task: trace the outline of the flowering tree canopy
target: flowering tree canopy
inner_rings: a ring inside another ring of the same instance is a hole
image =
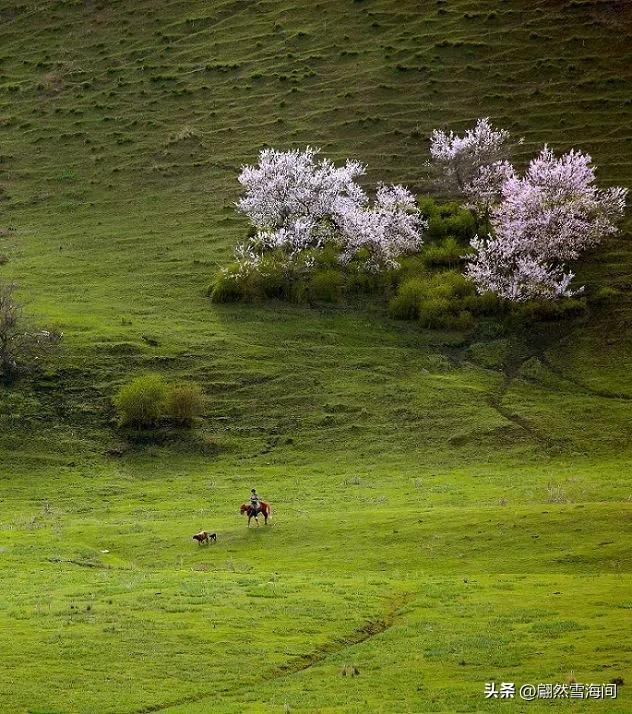
[[[553,299],[563,297],[570,297],[573,293],[569,286],[574,276],[572,272],[565,273],[562,268],[542,262],[534,253],[517,251],[512,243],[500,237],[490,236],[486,239],[474,238],[470,244],[476,249],[476,256],[467,265],[465,275],[474,281],[479,293],[492,292],[512,301],[519,301],[536,298],[545,299]]]
[[[616,221],[622,217],[625,205],[626,190],[618,187],[600,191],[595,185],[595,173],[590,155],[573,150],[557,158],[546,145],[539,155],[531,161],[523,177],[509,176],[502,186],[500,204],[492,210],[492,219],[498,235],[512,236],[514,242],[536,253],[546,260],[574,260],[587,249],[596,245],[605,237],[617,232]]]
[[[425,224],[420,217],[414,195],[404,187],[397,185],[389,186],[382,184],[377,187],[375,202],[369,207],[360,207],[346,212],[341,218],[341,229],[345,239],[342,257],[343,262],[351,260],[357,252],[363,248],[368,248],[371,256],[368,266],[378,270],[381,265],[396,265],[398,256],[419,250],[422,244],[421,231]]]
[[[602,190],[595,187],[595,173],[589,155],[573,150],[557,158],[547,146],[531,162],[522,178],[507,168],[498,190],[499,171],[491,170],[484,181],[485,169],[480,173],[481,181],[476,185],[478,193],[471,202],[480,205],[498,191],[500,200],[491,208],[490,217],[494,235],[484,239],[477,238],[471,243],[478,253],[467,267],[466,274],[475,281],[480,291],[490,290],[510,299],[549,298],[572,295],[569,285],[574,274],[564,271],[563,263],[576,259],[587,249],[596,245],[605,237],[618,231],[616,223],[623,215],[627,190],[619,187]]]
[[[507,157],[509,133],[505,130],[495,130],[487,118],[480,118],[473,128],[467,130],[462,137],[451,131],[434,130],[431,136],[430,153],[431,157],[430,166],[439,184],[448,192],[468,195],[472,183],[479,179],[480,168],[501,162]]]
[[[254,261],[266,250],[283,249],[290,258],[307,249],[320,247],[327,242],[335,242],[341,247],[341,261],[348,262],[362,249],[368,249],[367,267],[375,269],[396,264],[397,256],[418,249],[422,243],[421,235],[424,224],[412,194],[402,186],[379,185],[373,205],[355,179],[365,173],[365,167],[360,163],[348,160],[343,167],[337,167],[327,158],[318,158],[319,149],[308,147],[303,151],[297,150],[285,152],[269,149],[261,151],[259,166],[245,166],[238,178],[246,192],[237,204],[238,209],[249,217],[258,233],[246,244],[238,247],[238,259]]]

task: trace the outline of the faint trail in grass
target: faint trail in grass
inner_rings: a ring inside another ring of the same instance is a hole
[[[539,357],[542,364],[550,371],[560,378],[578,387],[588,393],[601,398],[628,400],[632,400],[632,396],[621,392],[612,392],[608,390],[597,389],[567,374],[560,368],[551,363],[544,354]]]
[[[502,381],[497,391],[488,395],[487,400],[488,405],[494,409],[504,418],[526,431],[531,437],[540,442],[545,443],[550,443],[551,439],[539,431],[533,424],[523,417],[512,412],[502,404],[503,398],[510,388],[515,378],[518,374],[524,363],[534,355],[530,354],[517,361],[513,361],[506,367]]]
[[[360,644],[380,635],[393,627],[402,608],[415,597],[413,593],[402,593],[392,600],[387,611],[381,618],[368,621],[356,629],[344,639],[335,640],[329,644],[317,648],[309,654],[298,658],[283,665],[260,677],[256,684],[261,685],[305,671],[321,663],[329,657],[342,652],[346,649]],[[147,714],[168,710],[174,707],[202,702],[215,697],[216,693],[209,692],[202,694],[192,695],[169,703],[152,705],[134,710],[134,714]],[[236,694],[238,690],[229,693],[224,690],[223,694]]]
[[[534,357],[543,362],[545,353],[553,347],[558,345],[570,335],[566,329],[549,331],[545,330],[537,334],[530,335],[525,344],[518,348],[520,352],[509,358],[505,365],[503,372],[503,378],[497,390],[489,394],[487,398],[488,405],[497,411],[501,416],[522,429],[530,436],[540,443],[547,446],[562,445],[563,440],[556,439],[539,429],[529,420],[513,412],[502,404],[503,399],[526,363]]]

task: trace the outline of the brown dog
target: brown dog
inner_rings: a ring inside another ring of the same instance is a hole
[[[204,543],[209,544],[211,541],[216,542],[217,538],[216,533],[210,533],[206,531],[202,531],[192,536],[192,538],[197,541],[201,545]]]

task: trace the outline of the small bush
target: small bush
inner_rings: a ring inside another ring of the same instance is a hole
[[[239,279],[237,263],[219,272],[206,293],[214,303],[225,303],[238,301],[243,298],[241,283]]]
[[[430,268],[443,267],[455,267],[464,261],[464,255],[469,251],[453,237],[444,238],[439,244],[430,244],[425,247],[422,253],[422,259],[425,265]]]
[[[292,278],[288,271],[288,266],[286,260],[282,257],[274,253],[264,256],[257,272],[250,275],[246,285],[252,291],[252,297],[267,298],[285,299],[289,297],[290,289]]]
[[[426,218],[429,218],[433,216],[438,215],[439,211],[439,207],[434,198],[427,196],[420,196],[418,200],[418,206],[422,215]]]
[[[476,220],[472,212],[455,202],[439,204],[431,197],[421,197],[418,201],[418,205],[422,214],[428,221],[428,227],[426,233],[427,241],[438,241],[450,237],[457,239],[461,244],[468,244],[477,232]]]
[[[532,321],[558,321],[568,319],[579,316],[585,312],[587,306],[585,298],[566,298],[557,300],[532,300],[512,305],[514,316],[521,320]]]
[[[499,315],[505,313],[509,302],[492,292],[484,292],[486,293],[468,295],[463,298],[462,304],[464,308],[476,315]]]
[[[396,273],[397,282],[402,282],[404,278],[419,276],[427,273],[426,265],[423,256],[418,254],[417,254],[403,256],[399,261],[400,266]]]
[[[475,295],[475,287],[473,283],[460,273],[455,271],[445,271],[436,274],[428,281],[427,288],[427,294],[431,297],[443,297],[448,299],[457,298],[463,298],[467,296]]]
[[[424,300],[420,305],[418,315],[419,322],[423,327],[434,328],[444,327],[446,318],[451,315],[452,310],[449,300],[443,297],[434,297]]]
[[[407,320],[417,319],[419,316],[419,305],[426,295],[427,285],[422,278],[414,277],[406,280],[401,284],[394,298],[391,299],[388,309],[391,316],[396,319]]]
[[[313,299],[329,302],[337,302],[341,295],[344,282],[343,275],[339,269],[331,268],[326,268],[314,272],[310,280],[310,293]]]
[[[203,406],[203,395],[198,385],[191,383],[181,383],[170,386],[168,390],[166,402],[166,414],[176,423],[182,426],[191,426],[195,418],[201,414]]]
[[[137,428],[156,426],[164,416],[167,398],[167,385],[159,375],[146,375],[137,378],[121,388],[114,399],[114,403],[118,413],[119,422],[120,426],[129,426]]]
[[[419,316],[419,322],[424,327],[435,329],[439,329],[468,330],[472,328],[475,322],[473,315],[469,311],[455,309],[455,305],[445,298],[435,297],[422,303],[420,307]]]
[[[313,251],[312,256],[314,259],[315,268],[340,268],[340,263],[339,259],[340,255],[340,248],[332,243],[328,243],[321,248]]]

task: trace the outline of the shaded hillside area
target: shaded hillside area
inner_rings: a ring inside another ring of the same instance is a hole
[[[515,157],[522,164],[546,141],[558,152],[576,147],[592,153],[601,185],[632,186],[632,9],[627,2],[321,0],[312,3],[112,1],[5,3],[0,6],[0,244],[1,278],[18,280],[30,314],[64,332],[61,349],[39,374],[0,390],[0,592],[0,709],[21,712],[389,711],[483,711],[485,681],[604,682],[629,674],[632,661],[624,633],[630,606],[632,263],[629,213],[621,234],[577,266],[590,303],[586,314],[565,322],[507,326],[487,319],[468,332],[430,330],[390,319],[382,302],[359,299],[332,305],[213,305],[206,287],[248,229],[234,209],[240,165],[255,161],[260,148],[318,145],[338,161],[350,156],[368,163],[367,187],[379,180],[402,182],[419,194],[431,190],[424,171],[429,135],[435,126],[462,130],[481,115],[525,138]],[[145,371],[198,382],[207,399],[196,429],[137,434],[118,429],[111,399],[122,383]],[[274,506],[272,526],[248,531],[236,511],[253,486]],[[207,527],[218,532],[218,545],[199,548],[190,534]],[[631,687],[625,684],[607,711],[629,711]],[[552,704],[533,702],[528,711],[548,711]]]

